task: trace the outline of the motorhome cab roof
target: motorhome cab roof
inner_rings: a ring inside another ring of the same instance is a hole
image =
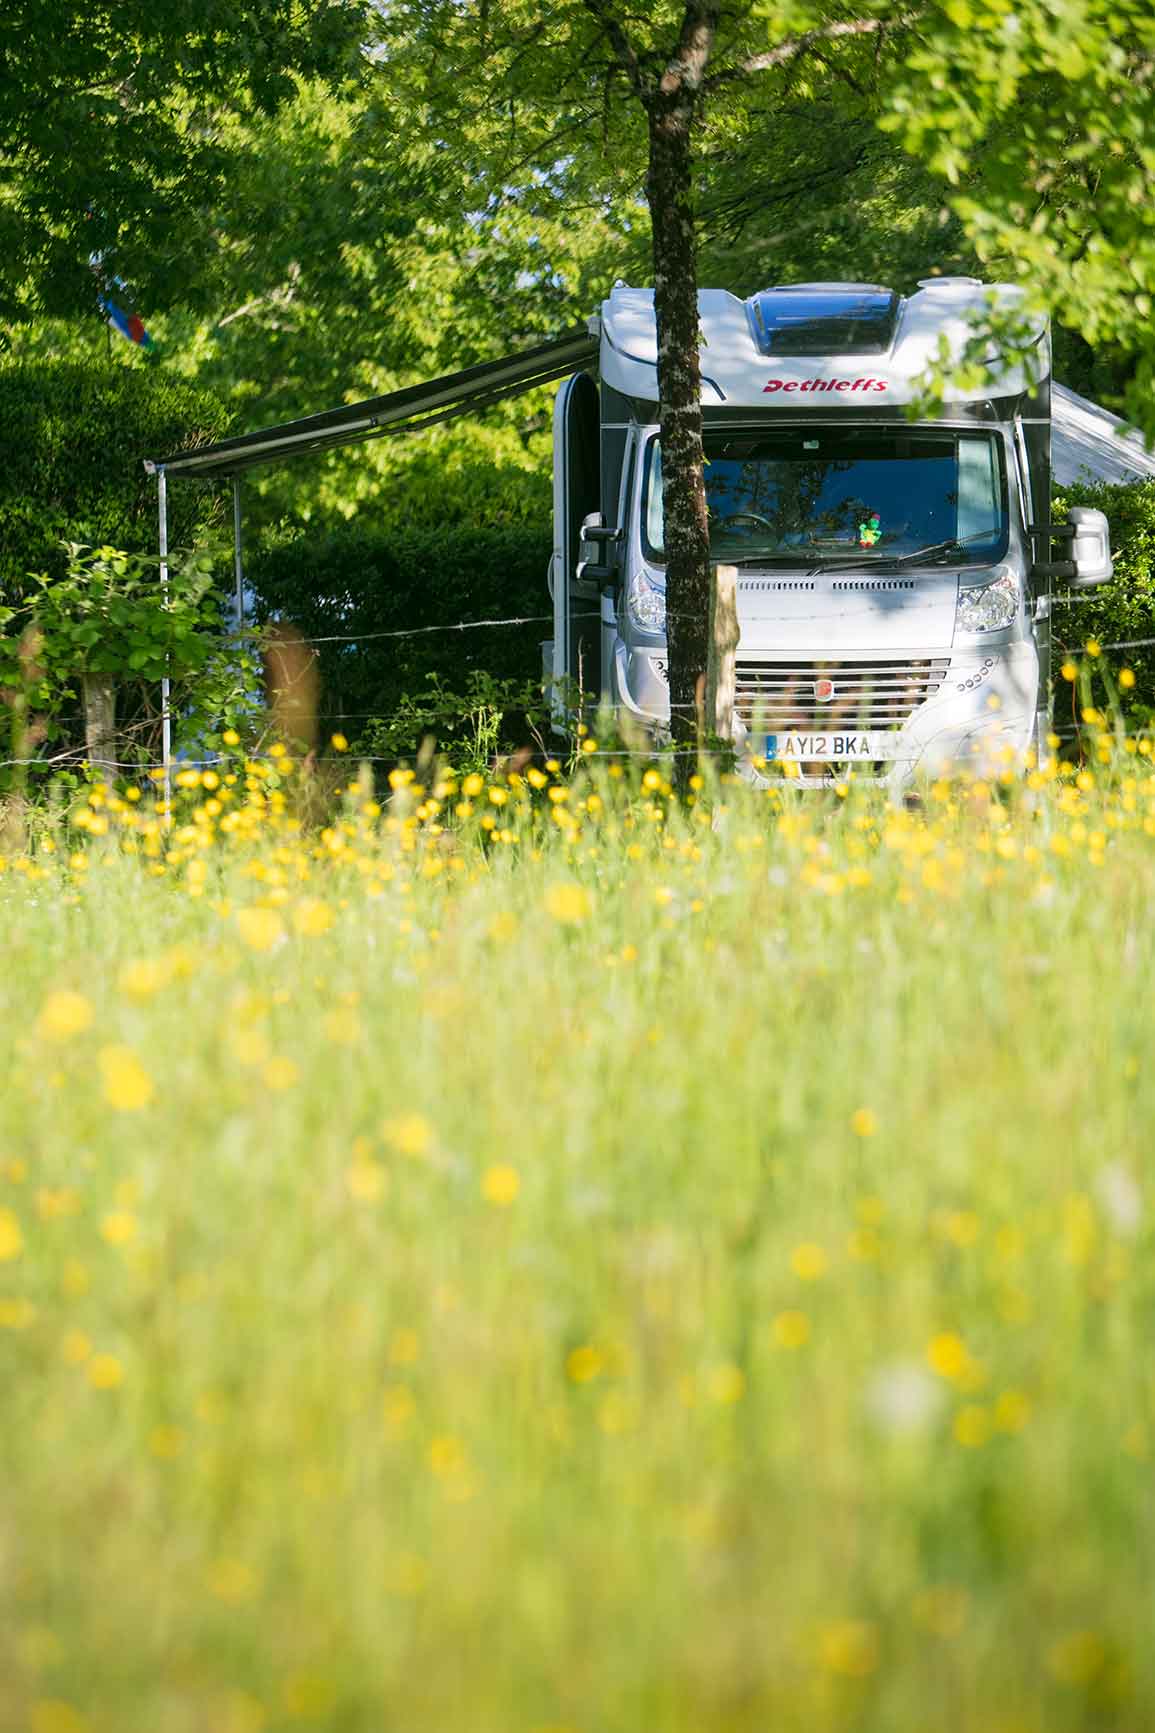
[[[951,362],[962,362],[978,321],[988,312],[1024,312],[1024,292],[1015,285],[985,285],[970,277],[927,278],[909,298],[879,285],[814,283],[771,287],[743,300],[721,289],[700,291],[702,405],[794,411],[868,404],[875,409],[905,406],[919,395],[920,381],[946,338]],[[591,323],[591,335],[600,336],[601,381],[629,398],[656,402],[657,345],[653,290],[617,285]],[[1020,395],[1031,385],[1020,362],[1003,358],[996,379],[952,388],[952,399],[963,403]],[[1036,317],[1028,328],[1030,340],[1042,347],[1041,372],[1049,372],[1046,322]]]

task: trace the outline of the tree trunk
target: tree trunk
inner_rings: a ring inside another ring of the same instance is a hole
[[[111,675],[85,673],[82,677],[82,689],[85,717],[86,754],[93,768],[103,771],[109,781],[114,780],[116,767],[115,730],[116,684]]]
[[[696,95],[683,79],[666,76],[646,101],[649,139],[647,194],[651,217],[657,337],[665,533],[667,624],[672,732],[676,742],[691,739],[701,705],[708,659],[711,574],[703,466],[696,233],[694,225],[691,144]]]

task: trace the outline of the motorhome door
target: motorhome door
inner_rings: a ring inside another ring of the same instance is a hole
[[[554,614],[554,678],[563,693],[571,683],[587,693],[601,691],[599,609],[599,590],[595,582],[577,580],[583,519],[599,509],[599,408],[597,388],[590,374],[580,373],[565,381],[557,395],[554,416],[554,544],[552,565]]]

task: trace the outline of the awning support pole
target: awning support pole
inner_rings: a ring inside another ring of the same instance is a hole
[[[166,658],[166,669],[161,681],[163,779],[166,826],[172,823],[171,709],[171,685]],[[166,469],[161,464],[157,469],[159,533],[159,568],[162,593],[166,601],[169,587],[167,487]]]
[[[234,476],[233,482],[234,569],[236,621],[238,633],[243,632],[245,621],[243,559],[242,546],[241,484],[239,476]]]

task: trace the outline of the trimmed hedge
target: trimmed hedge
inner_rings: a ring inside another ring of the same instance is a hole
[[[339,637],[353,642],[318,643],[324,727],[342,729],[355,741],[370,718],[389,718],[405,700],[427,694],[432,676],[450,693],[463,694],[478,671],[498,681],[523,682],[541,678],[541,641],[552,636],[547,576],[552,534],[547,526],[484,529],[464,527],[382,534],[345,526],[318,538],[314,533],[255,552],[246,565],[246,577],[255,594],[257,619],[278,615],[292,622],[308,639]],[[373,636],[471,620],[545,615],[527,626],[432,633],[396,639]]]
[[[213,441],[226,433],[231,414],[213,394],[149,367],[125,364],[39,361],[0,366],[0,447],[5,455],[0,477],[0,589],[20,588],[29,571],[61,575],[66,561],[60,543],[69,540],[111,545],[132,552],[155,553],[157,533],[156,485],[143,469],[144,457],[165,455],[184,445]],[[202,486],[186,485],[169,489],[170,546],[190,547],[199,530],[222,516],[222,502]]]

